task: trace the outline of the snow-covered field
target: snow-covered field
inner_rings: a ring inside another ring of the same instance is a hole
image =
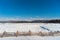
[[[22,36],[18,37],[8,37],[0,38],[0,40],[60,40],[60,36],[56,37],[55,35],[55,37],[51,36],[46,37],[34,36]]]
[[[60,24],[47,23],[0,23],[0,33],[5,32],[3,31],[12,32],[16,32],[17,30],[21,32],[28,32],[30,29],[32,32],[36,32],[43,31],[47,32],[49,31],[40,27],[41,26],[42,26],[49,29],[49,30],[54,31],[60,31]]]
[[[21,32],[24,32],[22,31],[27,32],[30,30],[33,32],[37,32],[42,31],[47,32],[49,31],[40,27],[41,26],[42,26],[52,31],[60,31],[60,24],[47,23],[0,23],[0,33],[3,33],[4,31],[11,32],[16,32],[17,30]],[[19,37],[6,37],[0,38],[0,40],[60,40],[60,36],[43,36],[45,37],[39,36],[21,36]]]

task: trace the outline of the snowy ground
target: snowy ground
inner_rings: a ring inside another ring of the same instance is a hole
[[[60,24],[47,23],[0,23],[0,33],[5,32],[3,31],[12,32],[16,32],[17,30],[21,32],[24,32],[22,31],[26,32],[30,30],[33,32],[37,32],[42,31],[48,32],[49,31],[40,27],[41,26],[42,26],[49,29],[49,30],[54,31],[60,31]],[[19,37],[6,37],[0,38],[0,40],[60,40],[60,36],[47,36],[43,37],[39,36],[21,36]]]
[[[27,32],[30,30],[33,32],[36,32],[43,31],[47,32],[48,30],[44,29],[43,29],[39,26],[42,26],[46,28],[47,28],[52,31],[60,31],[60,24],[47,23],[0,23],[0,33],[5,32],[3,31],[12,32],[17,32],[15,31],[19,30],[17,31],[24,32],[22,31]]]
[[[60,40],[60,36],[56,36],[58,37],[54,36],[56,37],[51,36],[49,37],[50,36],[46,37],[35,36],[22,36],[18,37],[8,37],[0,38],[0,40]]]

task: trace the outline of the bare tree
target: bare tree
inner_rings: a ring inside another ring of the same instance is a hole
[[[1,37],[2,37],[8,32],[4,31]]]
[[[16,32],[16,37],[19,36],[19,31]]]

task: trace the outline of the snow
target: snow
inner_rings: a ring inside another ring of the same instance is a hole
[[[0,40],[60,40],[60,36],[50,36],[46,37],[48,36],[43,37],[39,36],[21,36],[19,37],[8,37],[0,38]]]
[[[48,32],[48,30],[43,29],[39,26],[42,26],[49,29],[49,30],[54,31],[60,31],[60,24],[48,23],[0,23],[0,33],[5,32],[3,31],[12,32],[16,32],[17,30],[21,32],[28,32],[30,30],[33,32],[37,32],[41,31],[44,32]]]
[[[0,33],[3,33],[4,31],[11,32],[16,32],[17,30],[21,32],[24,32],[22,31],[27,32],[30,30],[33,32],[37,32],[42,31],[43,32],[47,32],[49,31],[40,27],[42,26],[49,29],[49,30],[54,31],[60,31],[60,24],[56,23],[0,23]],[[60,36],[43,36],[45,37],[39,36],[21,36],[19,37],[6,37],[0,38],[0,40],[60,40]]]

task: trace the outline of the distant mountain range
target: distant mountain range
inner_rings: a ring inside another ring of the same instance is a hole
[[[48,20],[29,20],[31,21],[27,20],[22,21],[24,20],[11,20],[5,21],[7,20],[4,21],[0,20],[0,23],[60,23],[60,19],[52,19]]]

